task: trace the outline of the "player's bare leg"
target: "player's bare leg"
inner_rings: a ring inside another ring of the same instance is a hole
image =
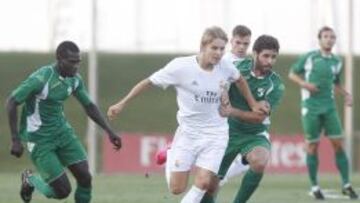
[[[270,152],[267,148],[259,146],[257,147],[256,147],[246,155],[246,160],[249,162],[250,168],[246,173],[243,178],[240,189],[237,194],[235,199],[235,203],[236,202],[242,203],[247,201],[255,191],[257,188],[263,176],[263,174],[270,157]]]
[[[55,199],[63,199],[67,198],[70,194],[72,189],[71,190],[71,185],[69,180],[66,174],[64,172],[60,177],[49,183],[50,187],[52,188],[55,194]]]
[[[215,175],[212,171],[199,167],[195,167],[195,173],[194,184],[183,198],[181,202],[182,203],[200,203],[204,195],[209,188],[210,190],[211,185],[214,181]]]
[[[89,203],[91,199],[92,179],[92,177],[89,171],[89,168],[87,160],[80,162],[72,165],[68,167],[74,176],[77,182],[77,187],[75,193],[75,202],[78,203]]]
[[[185,171],[183,172],[170,172],[169,189],[172,194],[177,195],[182,193],[186,190],[188,182],[190,171]]]

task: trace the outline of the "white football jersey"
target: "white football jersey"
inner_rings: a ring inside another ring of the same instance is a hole
[[[238,57],[232,53],[230,52],[226,52],[223,57],[223,59],[229,61],[233,64],[243,61],[245,58],[246,57],[242,58]]]
[[[176,58],[169,62],[166,66],[154,73],[149,77],[150,81],[155,85],[165,89],[169,86],[174,86],[177,93],[177,102],[179,109],[177,113],[177,120],[179,125],[184,129],[195,130],[202,134],[217,134],[218,136],[219,131],[223,132],[228,130],[227,119],[220,116],[219,114],[220,98],[222,90],[221,86],[225,83],[231,83],[239,79],[240,75],[239,71],[235,68],[233,64],[228,61],[222,59],[219,63],[215,65],[213,71],[206,71],[201,68],[198,63],[194,54],[193,56],[181,57]]]

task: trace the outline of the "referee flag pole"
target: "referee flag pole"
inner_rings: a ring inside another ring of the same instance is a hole
[[[353,1],[349,0],[348,11],[348,47],[345,58],[345,87],[346,91],[352,95],[353,95]],[[353,107],[345,106],[344,113],[344,118],[345,136],[346,140],[345,141],[346,151],[349,158],[350,169],[352,169],[353,163],[353,111]]]
[[[91,47],[89,51],[89,58],[88,56],[89,64],[88,76],[89,92],[90,96],[95,104],[99,103],[98,102],[98,93],[97,89],[98,83],[97,72],[98,74],[97,65],[97,0],[92,0],[92,20],[91,25],[92,23],[91,34]],[[92,120],[88,118],[87,139],[87,145],[89,164],[89,169],[92,175],[96,173],[96,164],[97,156],[96,158],[97,144],[97,137],[96,139],[97,131],[97,126]]]

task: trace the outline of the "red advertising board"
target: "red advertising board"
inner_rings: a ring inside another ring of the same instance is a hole
[[[115,152],[107,139],[105,137],[103,144],[103,156],[102,171],[105,173],[129,172],[134,173],[144,173],[163,172],[163,166],[156,165],[154,158],[156,151],[166,146],[171,140],[171,136],[169,136],[158,134],[146,134],[122,133],[123,148],[119,152]],[[304,173],[307,171],[306,166],[306,158],[304,148],[304,141],[302,135],[286,136],[281,136],[273,135],[271,139],[272,145],[271,160],[267,169],[268,172],[279,173]],[[320,172],[327,172],[331,173],[336,171],[334,160],[334,153],[329,141],[325,138],[321,138],[319,154],[321,156],[319,168]]]
[[[289,136],[279,136],[273,135],[271,138],[272,148],[271,155],[271,159],[267,171],[271,172],[280,173],[303,173],[307,172],[306,163],[306,155],[304,145],[305,145],[304,141],[303,136],[299,135]],[[336,172],[336,168],[334,160],[334,153],[330,142],[324,137],[321,138],[319,153],[320,160],[319,167],[319,172],[330,172],[328,173]]]

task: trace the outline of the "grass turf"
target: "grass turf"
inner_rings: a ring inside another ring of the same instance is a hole
[[[145,175],[137,175],[122,174],[118,175],[98,175],[94,177],[93,188],[93,203],[159,203],[180,202],[181,196],[169,195],[165,181],[164,176],[160,174],[151,174],[147,177]],[[313,203],[318,202],[308,195],[308,180],[306,175],[272,175],[266,175],[257,191],[250,200],[249,203]],[[18,194],[20,185],[19,175],[12,173],[0,173],[0,203],[16,203],[21,202]],[[237,177],[224,186],[219,194],[218,203],[227,203],[232,202],[240,183],[242,177]],[[330,175],[320,175],[320,183],[323,188],[332,189],[340,194],[340,182],[338,176]],[[54,202],[73,203],[73,193],[65,200],[58,201],[54,200],[48,200],[37,192],[35,192],[33,198],[33,203],[50,203]],[[353,175],[353,184],[359,193],[360,179],[360,174]],[[358,202],[344,199],[330,199],[321,202],[325,203],[330,202]],[[72,179],[73,192],[76,187]]]

